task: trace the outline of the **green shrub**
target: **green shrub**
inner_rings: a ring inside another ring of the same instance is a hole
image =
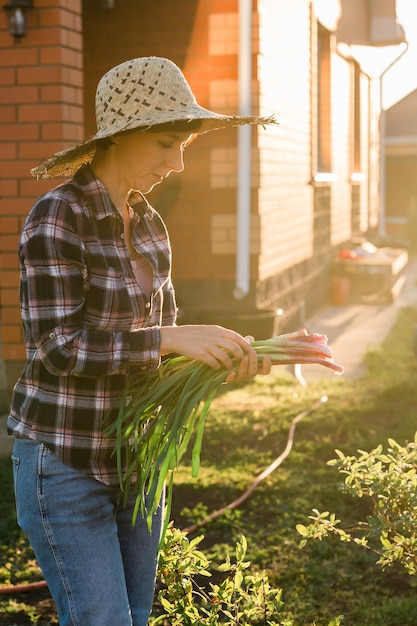
[[[151,618],[150,626],[165,624],[172,626],[213,626],[220,624],[231,626],[293,626],[294,622],[280,619],[283,603],[281,598],[283,590],[271,588],[266,573],[258,571],[251,574],[249,570],[250,562],[246,560],[247,544],[246,539],[243,535],[236,544],[234,562],[227,554],[225,561],[216,568],[222,579],[219,584],[210,583],[206,586],[197,580],[211,577],[209,569],[211,563],[197,547],[204,536],[197,537],[189,541],[184,532],[174,528],[171,523],[168,529],[160,558],[159,575],[164,586],[157,596],[162,610],[159,616]],[[340,626],[342,615],[330,621],[329,626]]]
[[[305,545],[308,539],[322,539],[330,534],[336,535],[342,542],[352,542],[376,553],[379,558],[376,563],[384,569],[398,563],[410,575],[417,575],[417,431],[413,441],[403,446],[392,439],[388,439],[388,449],[385,453],[381,444],[370,452],[358,451],[360,456],[346,456],[337,449],[338,458],[328,462],[329,466],[336,466],[345,477],[343,489],[350,495],[360,498],[368,498],[372,505],[372,514],[367,517],[366,521],[358,521],[353,528],[346,530],[340,527],[341,521],[332,513],[313,510],[314,515],[310,516],[314,523],[307,526],[298,523],[297,530],[302,536],[301,546]]]

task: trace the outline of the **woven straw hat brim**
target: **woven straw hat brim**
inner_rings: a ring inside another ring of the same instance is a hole
[[[153,127],[168,123],[200,121],[196,132],[195,125],[190,125],[190,134],[201,134],[214,130],[245,124],[263,124],[276,123],[274,118],[227,116],[207,109],[199,105],[184,75],[178,66],[170,60],[162,57],[140,57],[122,63],[108,71],[99,81],[96,92],[95,106],[97,133],[79,144],[55,154],[40,165],[32,170],[32,175],[43,179],[61,175],[72,175],[81,165],[91,162],[94,156],[98,140],[136,129],[145,131]]]
[[[83,165],[91,162],[95,154],[97,141],[124,131],[143,128],[144,131],[155,125],[155,117],[150,124],[145,120],[135,121],[122,131],[111,129],[106,129],[95,134],[81,143],[56,153],[39,165],[31,170],[31,174],[38,179],[47,179],[59,176],[71,176]],[[213,131],[241,125],[259,125],[278,124],[274,116],[264,117],[251,116],[247,117],[239,116],[225,116],[214,113],[201,107],[196,107],[195,115],[191,116],[189,110],[184,117],[176,115],[174,120],[170,115],[162,115],[158,120],[158,124],[176,121],[192,121],[197,120],[202,121],[197,131],[192,132],[198,135]]]

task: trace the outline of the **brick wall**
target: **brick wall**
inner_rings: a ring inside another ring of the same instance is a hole
[[[350,241],[352,234],[365,233],[369,227],[369,171],[374,173],[377,165],[377,139],[376,112],[371,107],[369,80],[363,73],[360,78],[360,140],[362,180],[352,183],[353,161],[353,69],[350,62],[337,54],[335,35],[331,39],[330,127],[331,131],[330,156],[330,171],[334,177],[333,181],[320,185],[314,182],[317,165],[315,152],[318,139],[316,133],[318,92],[317,41],[317,22],[320,16],[325,26],[334,14],[329,3],[327,15],[322,2],[320,15],[315,14],[314,5],[306,0],[259,0],[259,60],[260,107],[276,111],[280,124],[278,128],[259,135],[260,165],[259,211],[260,227],[260,253],[256,301],[264,306],[278,306],[284,309],[283,324],[300,324],[300,311],[310,313],[326,301],[330,285],[331,267],[336,248]],[[353,22],[346,18],[343,22],[344,33],[353,37],[357,34]],[[375,209],[378,188],[374,188],[372,202]],[[362,2],[361,10],[366,13],[366,6]],[[374,92],[373,103],[378,96]]]
[[[225,113],[236,114],[238,106],[237,60],[238,48],[238,0],[180,0],[174,4],[171,0],[161,0],[157,5],[150,0],[144,0],[140,5],[116,3],[115,10],[106,12],[99,11],[93,2],[86,4],[83,16],[85,39],[85,97],[86,125],[89,135],[95,131],[92,103],[96,84],[103,72],[125,59],[145,55],[167,56],[179,65],[184,72],[200,104]],[[212,290],[213,283],[223,283],[219,290],[233,300],[232,294],[235,269],[236,234],[234,226],[236,221],[237,130],[230,129],[200,137],[185,153],[185,171],[178,176],[173,175],[152,193],[149,199],[162,214],[169,228],[174,252],[173,275],[180,301],[189,304],[195,300],[194,280],[203,285],[208,302],[213,302],[219,289]],[[257,169],[256,134],[254,130],[253,137],[253,189],[257,188],[259,181]],[[254,112],[258,111],[256,76],[256,63],[254,63]],[[259,250],[259,232],[254,230],[252,256]],[[257,192],[253,193],[254,220],[257,212]],[[257,260],[253,257],[251,271],[256,278]],[[254,14],[254,43],[256,43],[256,14]],[[226,223],[233,226],[223,230],[218,226]],[[111,38],[112,46],[107,45]]]
[[[301,309],[310,312],[326,300],[333,250],[351,237],[353,225],[363,233],[376,222],[378,190],[377,93],[363,74],[361,78],[361,144],[363,181],[351,186],[351,82],[349,62],[332,50],[332,144],[332,168],[338,180],[321,187],[314,184],[317,136],[317,20],[311,0],[259,0],[253,3],[253,34],[252,113],[275,113],[281,125],[252,131],[250,294],[242,301],[235,300],[237,140],[236,128],[202,136],[185,151],[185,172],[172,176],[151,194],[150,200],[162,214],[170,231],[174,255],[173,275],[182,312],[212,308],[230,310],[283,307],[289,320],[296,319]],[[100,0],[84,1],[81,14],[81,2],[36,0],[28,35],[17,48],[7,35],[4,13],[0,19],[2,53],[0,58],[1,118],[0,158],[7,166],[0,175],[1,263],[0,268],[4,357],[12,364],[24,358],[18,308],[16,244],[21,225],[34,197],[58,182],[34,182],[27,171],[50,153],[95,132],[94,97],[97,81],[111,66],[137,56],[156,55],[169,57],[183,69],[201,105],[232,114],[238,109],[238,0],[144,0],[137,2],[116,2],[114,10],[104,11]]]
[[[18,283],[19,279],[17,254],[18,238],[26,216],[35,198],[56,183],[35,181],[30,174],[30,169],[52,153],[83,137],[82,88],[82,69],[81,0],[37,0],[34,9],[30,12],[28,34],[16,45],[7,30],[5,11],[0,12],[0,138],[0,287],[2,346],[2,356],[8,365],[8,383],[13,384],[25,355],[20,319]]]
[[[310,24],[309,2],[305,0],[295,0],[289,3],[284,0],[260,0],[259,5],[259,16],[260,22],[258,67],[261,89],[260,104],[263,109],[275,111],[279,122],[278,127],[259,134],[260,164],[261,175],[260,180],[259,199],[261,226],[261,250],[259,280],[265,280],[308,258],[312,252],[313,195],[309,182],[311,178],[311,165]],[[279,293],[274,298],[279,301]]]

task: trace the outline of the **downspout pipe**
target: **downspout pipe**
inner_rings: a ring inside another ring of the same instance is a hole
[[[386,128],[386,113],[383,107],[383,79],[386,74],[403,56],[407,52],[409,45],[406,40],[401,43],[405,44],[403,49],[400,53],[381,73],[378,78],[379,82],[380,107],[379,130],[379,150],[380,154],[379,167],[379,206],[378,229],[378,233],[381,238],[386,237],[386,163],[385,150]]]
[[[250,229],[251,199],[251,125],[238,126],[237,153],[237,229],[236,252],[236,269],[235,286],[233,294],[237,300],[241,300],[249,293],[250,287]],[[238,62],[238,97],[239,103],[238,108],[240,116],[251,116],[252,68],[252,0],[239,0],[239,39]]]

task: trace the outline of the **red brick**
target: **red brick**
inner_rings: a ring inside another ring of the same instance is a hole
[[[232,13],[238,11],[238,0],[212,0],[211,5],[211,13]]]
[[[71,87],[64,85],[46,85],[41,88],[40,98],[41,102],[53,102],[72,103],[81,107],[83,104],[82,92],[80,89]]]
[[[65,68],[64,78],[64,82],[69,85],[83,89],[83,84],[84,80],[83,78],[83,74],[81,70],[77,65],[73,67],[69,67]]]
[[[13,253],[6,253],[0,252],[0,267],[4,270],[8,269],[15,270],[19,268],[19,262],[17,252]]]
[[[15,70],[12,68],[6,68],[0,70],[0,85],[12,85],[16,83]]]
[[[0,250],[3,252],[11,252],[17,250],[18,236],[15,232],[14,234],[0,234]]]
[[[36,4],[37,8],[39,8],[43,10],[48,9],[52,7],[58,6],[62,10],[66,10],[77,13],[81,13],[81,0],[36,0]]]
[[[7,167],[7,171],[4,172],[5,168],[0,168],[0,179],[21,178],[25,178],[30,176],[30,169],[34,166],[30,163],[25,162],[18,160],[9,162]],[[6,214],[11,212],[6,210]],[[2,200],[0,196],[0,202]]]
[[[20,221],[17,217],[5,216],[0,216],[0,232],[4,235],[12,233],[12,234],[16,234],[20,229]]]
[[[9,289],[11,288],[2,289],[1,295],[1,299],[2,307],[13,306],[19,306],[19,291],[17,288]]]
[[[46,141],[57,140],[62,140],[69,143],[77,143],[83,140],[84,136],[82,125],[68,124],[64,122],[62,123],[50,123],[52,124],[44,123],[42,126],[42,139]]]
[[[17,325],[6,325],[2,324],[2,340],[3,346],[10,344],[19,344],[22,340],[22,329],[21,324]]]
[[[5,87],[0,87],[0,102],[5,103],[3,104],[15,103],[15,104],[20,102],[29,103],[37,102],[39,98],[39,91],[37,87],[19,86],[10,87],[9,85]]]
[[[81,31],[82,25],[80,15],[60,8],[48,8],[39,12],[39,23],[41,27],[60,26],[72,30]]]
[[[234,55],[220,55],[218,56],[212,56],[210,64],[212,72],[212,79],[216,80],[229,79],[237,80],[237,57]]]
[[[0,128],[2,128],[4,124],[6,124],[16,122],[17,118],[17,107],[15,106],[1,106],[0,104],[0,117],[1,121]]]
[[[32,204],[34,199],[30,198],[19,198],[21,197],[15,199],[11,198],[5,199],[0,199],[0,213],[4,215],[7,213],[19,216],[25,216],[28,212]],[[3,242],[0,234],[0,249],[2,252],[9,251],[13,251],[15,248],[11,242]]]
[[[0,111],[1,127],[3,130],[5,124],[10,124],[17,121],[17,106],[13,105],[9,106],[0,106]]]
[[[19,153],[21,158],[26,159],[43,160],[45,157],[45,144],[38,142],[21,142],[19,146]],[[64,148],[61,144],[55,143],[50,151],[52,153],[60,150]]]
[[[64,114],[63,120],[68,122],[72,122],[78,124],[83,124],[83,110],[82,106],[64,104],[63,111],[63,116]]]
[[[40,128],[38,124],[32,124],[29,123],[25,124],[5,124],[1,125],[1,138],[5,141],[9,141],[13,139],[16,141],[25,140],[36,140],[40,138]]]
[[[65,33],[60,27],[56,26],[57,27],[43,28],[39,28],[31,33],[31,45],[38,47],[50,46],[57,45],[61,45],[65,44],[63,40]]]
[[[59,5],[60,6],[64,9],[72,12],[77,14],[81,14],[82,7],[82,3],[83,4],[81,0],[60,0]]]
[[[36,161],[43,160],[56,152],[61,150],[68,146],[63,142],[51,142],[47,144],[44,142],[26,142],[20,144],[19,149],[21,159],[32,159]]]
[[[59,184],[58,179],[38,180],[34,177],[30,177],[30,178],[22,180],[20,183],[21,196],[30,199],[31,197],[34,199],[45,193]]]
[[[0,179],[0,197],[12,196],[16,196],[18,191],[17,181],[13,179],[8,178],[6,179]]]
[[[18,82],[20,85],[31,84],[39,85],[55,83],[60,83],[62,80],[62,69],[57,65],[48,67],[42,66],[34,68],[18,68],[17,75]]]
[[[0,141],[0,161],[8,161],[13,160],[17,158],[17,145],[18,144],[9,142],[10,143],[1,143]]]
[[[12,45],[13,47],[6,49],[4,49],[0,55],[0,67],[7,68],[14,68],[24,66],[37,66],[39,62],[37,54],[32,48],[18,47]]]
[[[74,50],[81,50],[83,42],[82,34],[71,30],[66,30],[63,34],[63,41],[64,45]]]
[[[0,312],[1,312],[1,317],[2,323],[11,325],[20,323],[21,318],[20,307],[18,306],[3,307]]]
[[[83,53],[58,46],[51,46],[40,49],[40,64],[45,66],[58,64],[64,67],[66,66],[76,68],[81,68],[83,61],[82,54]]]
[[[19,285],[19,280],[20,276],[19,271],[12,271],[0,270],[0,284],[3,289],[16,289]]]
[[[19,105],[19,121],[23,122],[46,121],[58,121],[63,119],[63,106],[60,104],[39,104],[35,105]]]
[[[24,345],[22,343],[18,344],[11,344],[3,345],[2,352],[4,360],[9,361],[22,361],[26,359],[26,354]]]

